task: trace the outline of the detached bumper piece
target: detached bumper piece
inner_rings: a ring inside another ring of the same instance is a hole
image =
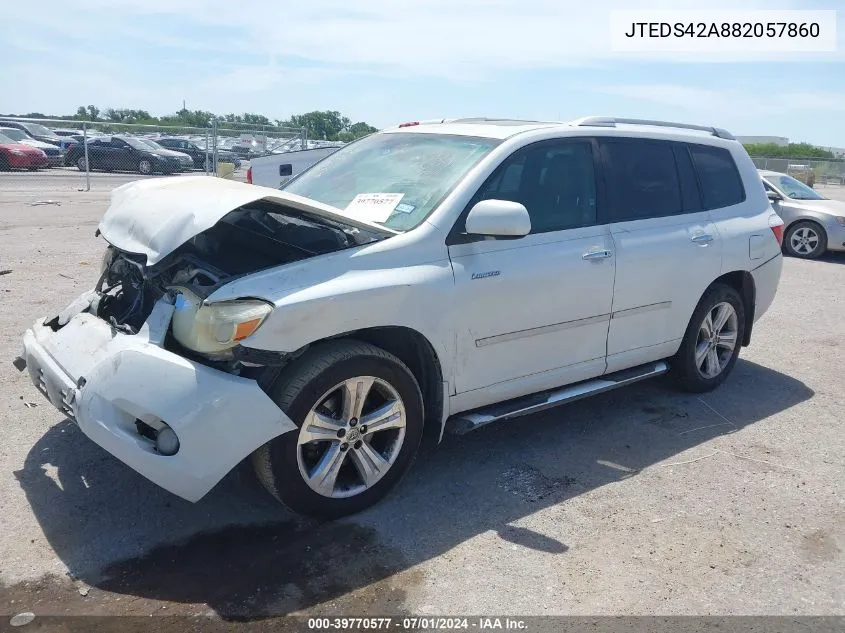
[[[198,501],[236,464],[270,439],[297,427],[260,388],[255,381],[230,374],[191,361],[162,347],[174,307],[164,298],[158,302],[140,331],[133,335],[117,331],[106,322],[87,312],[78,313],[56,330],[38,321],[25,333],[22,357],[33,383],[58,410],[75,422],[86,436],[133,469],[165,489],[189,501]]]

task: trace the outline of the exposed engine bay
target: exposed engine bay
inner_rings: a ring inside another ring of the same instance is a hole
[[[384,236],[330,219],[283,207],[276,203],[259,200],[230,212],[211,228],[196,235],[153,266],[145,265],[145,256],[108,248],[103,263],[103,273],[96,287],[99,297],[92,303],[91,311],[120,330],[129,333],[136,333],[149,316],[156,302],[168,292],[173,296],[183,295],[199,303],[222,285],[238,277],[265,269],[377,241]]]

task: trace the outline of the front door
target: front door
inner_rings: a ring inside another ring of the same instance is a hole
[[[596,144],[589,139],[542,141],[513,153],[488,180],[467,208],[482,199],[502,199],[520,202],[528,209],[532,227],[530,235],[516,239],[466,235],[463,231],[464,214],[450,236],[449,254],[453,265],[458,301],[456,391],[466,394],[462,399],[463,406],[477,406],[595,376],[604,372],[607,331],[612,299],[615,259],[608,227],[599,224],[601,209],[595,175]]]

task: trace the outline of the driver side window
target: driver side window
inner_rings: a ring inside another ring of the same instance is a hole
[[[530,216],[532,234],[576,228],[596,224],[596,189],[592,145],[591,141],[573,141],[569,142],[543,142],[532,145],[516,152],[504,162],[482,188],[478,199],[498,199],[519,202],[525,206]]]

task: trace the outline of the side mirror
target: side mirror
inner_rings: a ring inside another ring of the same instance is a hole
[[[289,176],[293,175],[292,174],[292,164],[281,164],[279,167],[279,177]]]
[[[523,237],[531,232],[531,224],[528,212],[524,205],[511,201],[490,199],[492,200],[482,200],[473,206],[466,219],[465,227],[468,234],[508,237]]]
[[[776,192],[774,191],[767,190],[767,196],[771,203],[777,202],[783,200],[782,196]]]

